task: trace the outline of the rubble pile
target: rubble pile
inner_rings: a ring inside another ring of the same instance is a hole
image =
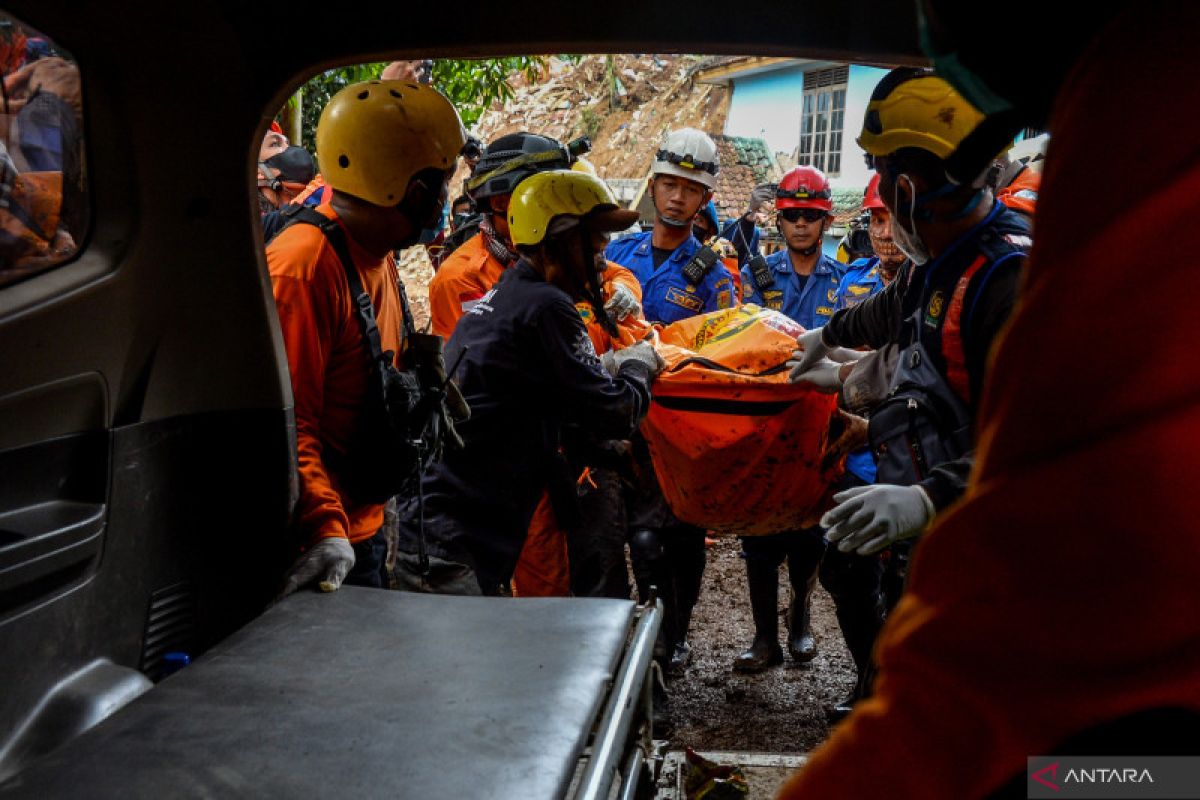
[[[723,87],[695,83],[693,76],[704,59],[696,55],[612,55],[590,55],[573,62],[551,56],[541,78],[531,82],[518,74],[511,82],[515,95],[503,104],[497,103],[481,117],[474,132],[485,142],[504,134],[525,130],[548,135],[565,142],[586,134],[592,139],[593,150],[586,156],[603,179],[643,178],[649,171],[655,146],[665,131],[676,127],[695,127],[715,135],[723,131],[727,109],[727,90]],[[458,188],[464,175],[460,172],[453,187]]]
[[[591,137],[593,148],[586,156],[602,178],[612,180],[627,179],[639,182],[648,174],[656,145],[666,130],[679,127],[695,127],[715,135],[722,132],[728,107],[726,87],[695,83],[693,76],[704,60],[700,55],[612,55],[588,55],[573,61],[551,56],[541,75],[533,82],[518,73],[509,80],[514,96],[504,103],[497,103],[482,116],[472,132],[485,142],[505,134],[525,130],[551,136],[565,143],[584,134]],[[406,287],[417,329],[422,329],[429,319],[427,285],[434,272],[423,246],[405,250],[398,266]],[[461,164],[450,186],[450,198],[461,195],[467,169]]]

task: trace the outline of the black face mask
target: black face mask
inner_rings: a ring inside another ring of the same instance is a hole
[[[261,163],[269,169],[270,174],[264,173],[272,183],[271,188],[278,191],[278,182],[287,182],[299,184],[307,184],[312,180],[315,174],[315,166],[312,156],[302,147],[292,145]]]

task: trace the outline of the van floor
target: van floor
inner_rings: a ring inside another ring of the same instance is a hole
[[[682,674],[667,679],[669,699],[660,712],[654,738],[667,740],[667,750],[680,752],[688,745],[701,752],[730,751],[782,754],[807,753],[827,738],[830,729],[825,710],[850,692],[855,680],[855,668],[842,640],[831,597],[818,585],[813,600],[813,628],[819,652],[812,663],[801,666],[790,661],[755,676],[732,673],[731,666],[735,656],[751,643],[753,633],[744,563],[737,538],[719,538],[709,550],[702,594],[693,616],[689,639],[693,648],[691,663]],[[785,566],[780,572],[779,607],[782,615],[791,597]],[[786,623],[781,615],[780,642],[785,645]]]

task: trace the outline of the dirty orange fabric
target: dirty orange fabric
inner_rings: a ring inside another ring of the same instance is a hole
[[[1024,772],[1028,755],[1052,755],[1057,744],[1092,727],[1144,709],[1175,706],[1200,711],[1200,537],[1193,487],[1200,485],[1200,376],[1194,352],[1200,337],[1200,270],[1177,250],[1177,232],[1189,229],[1200,205],[1200,155],[1193,135],[1166,125],[1166,136],[1145,136],[1141,126],[1163,104],[1192,109],[1200,100],[1191,62],[1191,34],[1200,24],[1200,9],[1163,3],[1138,3],[1110,26],[1084,58],[1060,92],[1038,210],[1035,241],[1019,306],[996,352],[980,410],[976,472],[961,504],[937,523],[916,548],[908,589],[883,631],[877,649],[880,671],[875,696],[857,709],[779,795],[784,798],[978,798]],[[1096,167],[1133,139],[1139,144],[1121,158],[1138,165],[1138,191],[1117,208],[1085,201],[1109,191],[1110,173]],[[1155,264],[1154,283],[1166,292],[1129,292],[1132,264]],[[1115,330],[1100,323],[1116,309],[1129,324]],[[1158,76],[1149,90],[1140,74]]]
[[[513,596],[534,597],[564,597],[570,595],[570,576],[566,536],[557,524],[548,493],[544,493],[532,517],[526,539],[513,576]]]
[[[1022,171],[1009,185],[997,192],[996,199],[1010,208],[1030,216],[1034,214],[1040,189],[1041,175],[1028,168]]]
[[[658,349],[668,366],[654,383],[652,408],[642,426],[666,500],[677,517],[690,524],[726,534],[759,535],[798,529],[809,521],[844,468],[830,430],[837,413],[835,396],[821,394],[806,384],[789,384],[785,365],[803,328],[779,312],[750,305],[691,317],[661,329]]]
[[[503,274],[504,266],[489,253],[485,246],[482,234],[476,234],[453,252],[442,264],[434,275],[429,285],[429,292],[432,332],[448,340],[460,318],[490,290]]]
[[[339,490],[336,477],[327,470],[321,456],[326,447],[343,452],[350,440],[367,388],[369,359],[341,262],[321,231],[313,225],[295,224],[285,229],[267,246],[266,255],[289,367],[294,398],[301,493],[296,513],[298,524],[311,541],[345,535],[352,543],[371,537],[383,523],[383,505],[356,505]],[[350,251],[364,287],[374,303],[383,349],[398,352],[402,314],[396,288],[397,270],[391,255],[380,261],[364,251],[347,235]],[[316,210],[332,220],[338,217],[330,206],[322,205]]]
[[[589,303],[582,302],[575,305],[585,324],[589,336],[597,353],[602,354],[615,348],[617,349],[635,341],[640,341],[649,330],[640,314],[636,317],[628,317],[617,324],[619,336],[615,342],[607,330],[596,320],[594,311]],[[609,261],[606,269],[601,275],[603,298],[609,298],[617,285],[622,285],[629,289],[640,304],[642,300],[642,287],[634,274],[626,268]]]
[[[59,229],[63,191],[62,173],[55,171],[21,173],[14,178],[6,207],[0,209],[0,269],[33,266],[65,257],[73,251],[73,246],[57,253],[54,244]]]

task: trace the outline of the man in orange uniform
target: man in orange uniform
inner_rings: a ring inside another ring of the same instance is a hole
[[[345,485],[347,452],[361,422],[371,385],[365,338],[351,298],[347,269],[326,234],[312,225],[296,223],[274,238],[266,253],[291,376],[294,397],[300,493],[295,519],[307,546],[286,579],[284,594],[317,580],[324,591],[335,591],[343,580],[371,586],[383,586],[381,569],[386,546],[382,535],[383,505],[356,500]],[[332,189],[330,201],[317,207],[318,214],[338,222],[362,287],[371,299],[383,351],[400,352],[401,309],[393,251],[416,243],[422,231],[439,219],[449,178],[465,138],[458,115],[449,101],[435,90],[404,83],[373,81],[344,88],[328,102],[317,127],[317,150],[326,182]]]
[[[1195,108],[1200,100],[1193,53],[1200,6],[1156,1],[1092,6],[1087,14],[1071,14],[1071,36],[1030,1],[1007,7],[1017,18],[1038,12],[1040,24],[1023,29],[1022,59],[999,59],[1007,33],[968,23],[962,3],[923,2],[926,48],[936,65],[994,124],[994,136],[968,155],[989,158],[1022,126],[1047,124],[1053,136],[1036,211],[1036,239],[1016,309],[994,352],[977,419],[978,442],[975,468],[961,503],[940,518],[918,546],[905,594],[880,635],[876,695],[859,706],[779,794],[784,798],[957,798],[1045,796],[1029,776],[1029,756],[1054,756],[1060,785],[1075,755],[1122,755],[1121,767],[1134,767],[1133,755],[1195,755],[1200,741],[1200,614],[1196,614],[1196,587],[1200,582],[1200,530],[1196,523],[1194,487],[1200,484],[1199,370],[1195,369],[1200,271],[1177,251],[1176,231],[1187,230],[1200,205],[1200,154],[1191,128],[1154,110]],[[1095,203],[1112,190],[1113,172],[1102,168],[1116,151],[1137,168],[1137,192],[1120,203]],[[1170,291],[1131,292],[1129,264],[1155,263],[1154,283]],[[1115,307],[1130,324],[1105,329]],[[1090,796],[1085,786],[1060,786],[1062,795]]]

